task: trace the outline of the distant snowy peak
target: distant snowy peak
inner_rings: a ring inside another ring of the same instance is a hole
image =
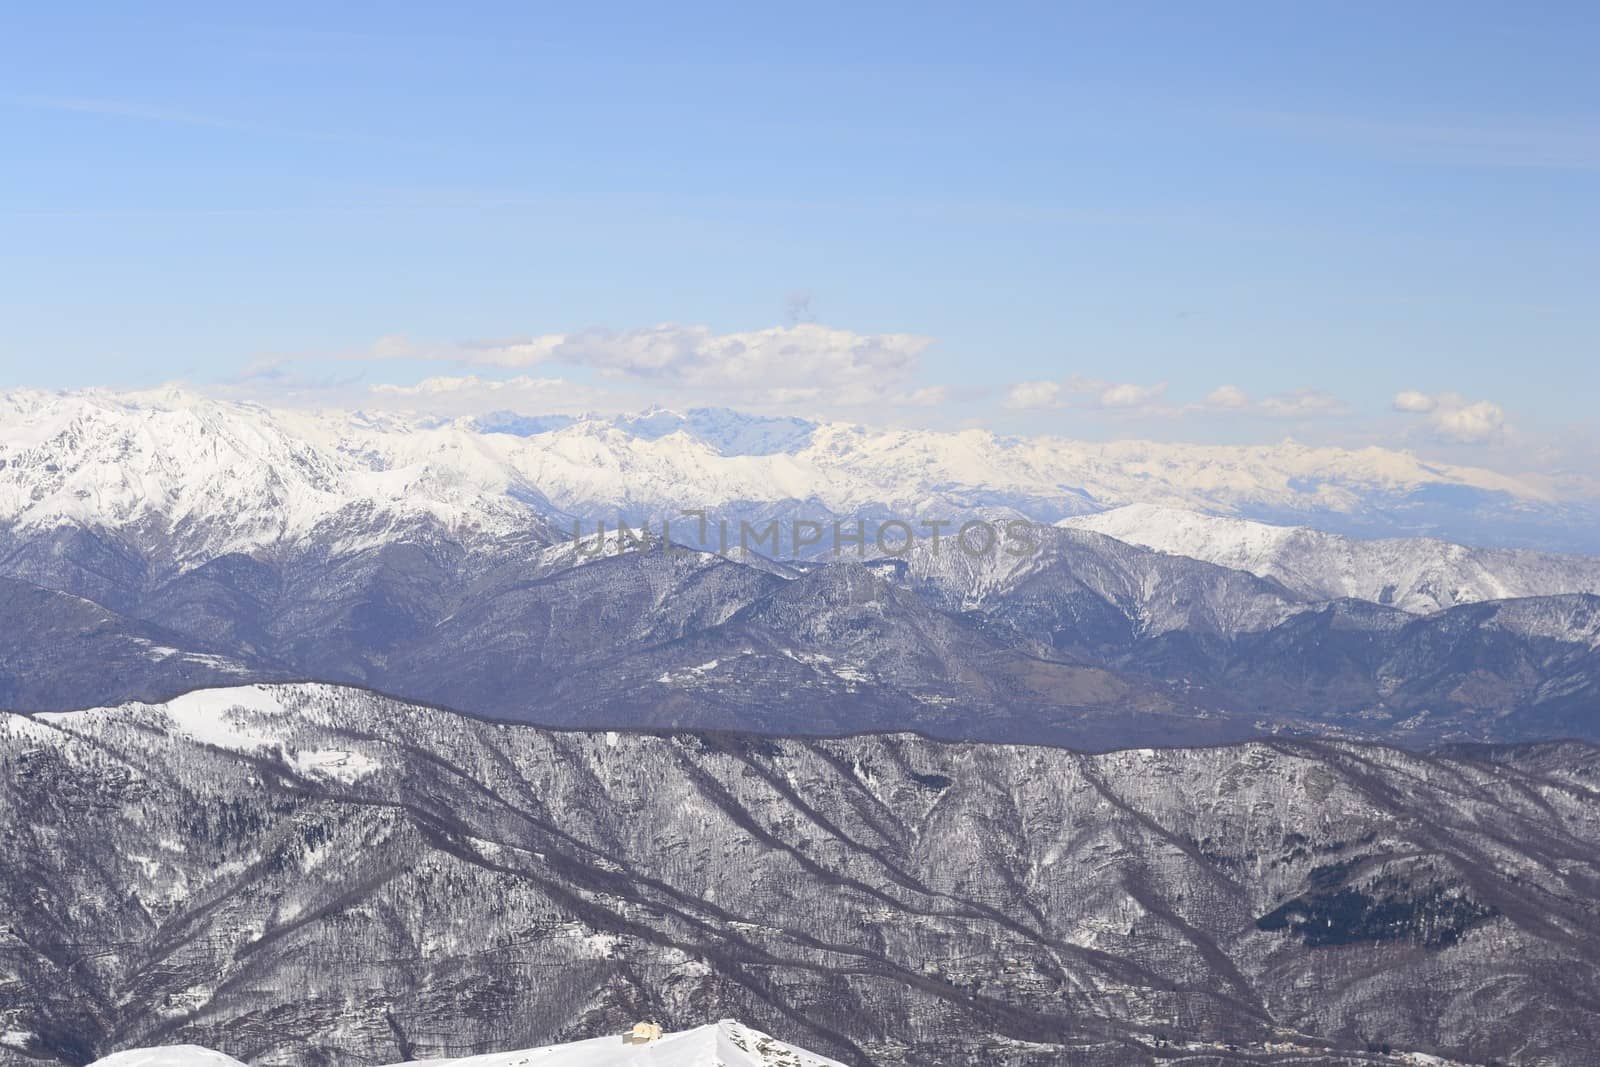
[[[1576,593],[1600,593],[1600,558],[1471,547],[1425,538],[1363,540],[1300,527],[1275,525],[1147,504],[1134,504],[1101,513],[1063,520],[1059,526],[1093,531],[1135,545],[1180,555],[1277,580],[1296,592],[1318,599],[1357,598],[1421,613],[1485,601]]]
[[[525,437],[546,433],[565,428],[577,421],[575,417],[563,415],[543,416],[529,416],[510,411],[497,411],[461,420],[461,425],[481,433],[500,433]]]
[[[461,1058],[414,1061],[429,1067],[517,1067],[532,1063],[542,1067],[844,1067],[840,1062],[800,1050],[735,1021],[725,1021],[644,1041],[624,1034],[553,1046]],[[238,1060],[198,1046],[172,1046],[124,1051],[98,1060],[89,1067],[244,1067]]]
[[[396,539],[421,525],[508,534],[527,527],[535,516],[525,501],[540,499],[536,490],[494,454],[489,437],[390,418],[274,411],[170,392],[121,396],[96,392],[47,396],[14,394],[0,405],[0,525],[27,531],[70,525],[113,531],[143,531],[164,541],[173,556],[191,562],[280,545],[314,543],[346,551]]]
[[[620,416],[611,421],[613,425],[637,437],[653,440],[675,433],[684,433],[710,446],[722,456],[748,455],[757,456],[796,452],[806,447],[818,425],[800,418],[755,416],[720,408],[695,408],[683,413],[661,408],[654,408],[638,415]]]
[[[523,437],[552,433],[585,423],[590,428],[615,429],[642,440],[655,441],[673,434],[682,434],[704,444],[722,456],[754,456],[793,452],[805,447],[818,424],[799,418],[758,416],[720,408],[697,408],[682,412],[656,407],[637,414],[611,416],[523,415],[505,410],[459,420],[459,426],[483,433],[500,433]]]

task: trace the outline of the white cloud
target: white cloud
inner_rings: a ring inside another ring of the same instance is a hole
[[[1476,444],[1489,442],[1501,436],[1506,428],[1505,413],[1499,405],[1486,401],[1481,401],[1456,408],[1441,410],[1434,414],[1432,424],[1438,436],[1460,443]]]
[[[513,410],[526,414],[578,414],[598,410],[621,409],[624,405],[604,391],[561,378],[521,376],[500,379],[466,375],[462,376],[436,376],[411,384],[384,383],[367,386],[346,401],[351,406],[414,411],[437,415],[476,415],[496,411]]]
[[[1146,407],[1162,396],[1167,388],[1167,383],[1163,382],[1148,386],[1131,383],[1109,385],[1098,393],[1097,402],[1099,407],[1109,409],[1130,409]]]
[[[571,388],[569,382],[558,378],[534,378],[525,376],[509,379],[486,379],[475,376],[432,377],[411,385],[379,384],[372,386],[372,392],[386,395],[416,397],[475,391],[490,392],[547,392]]]
[[[910,407],[934,407],[942,405],[950,399],[950,389],[946,386],[940,385],[920,388],[897,396],[891,397],[890,401],[893,406]]]
[[[911,334],[865,334],[804,321],[752,331],[715,334],[709,327],[668,323],[629,330],[592,329],[580,332],[464,342],[434,342],[397,334],[385,335],[363,348],[266,356],[236,375],[235,384],[282,388],[297,377],[288,368],[386,362],[456,368],[466,376],[437,376],[418,384],[360,385],[365,395],[414,400],[448,393],[486,398],[491,394],[519,392],[531,398],[558,382],[567,390],[581,388],[608,407],[624,410],[647,403],[732,406],[754,410],[803,409],[806,414],[846,413],[846,409],[931,409],[948,403],[953,395],[949,386],[921,380],[921,356],[933,339]],[[557,378],[497,378],[493,373],[540,367],[577,367],[576,383]],[[365,374],[346,375],[334,384],[357,383]]]
[[[1054,407],[1059,404],[1062,387],[1059,383],[1050,381],[1030,381],[1016,384],[1009,390],[1005,403],[1006,408],[1017,410],[1031,410]]]
[[[1201,401],[1184,404],[1167,403],[1168,383],[1118,383],[1075,375],[1063,381],[1026,381],[1012,385],[1005,399],[1005,408],[1018,411],[1065,407],[1097,409],[1118,414],[1175,418],[1228,414],[1267,418],[1304,420],[1348,416],[1349,406],[1332,394],[1311,387],[1257,399],[1244,389],[1231,383],[1211,390]]]
[[[1214,389],[1199,403],[1182,408],[1183,414],[1205,416],[1229,415],[1273,419],[1307,420],[1342,417],[1351,413],[1349,407],[1336,396],[1326,391],[1309,387],[1256,399],[1243,388],[1230,384]]]
[[[1244,390],[1234,385],[1223,385],[1209,393],[1205,399],[1205,405],[1209,407],[1229,409],[1240,409],[1249,407],[1251,402],[1249,394]]]
[[[1393,399],[1392,404],[1393,410],[1413,414],[1433,412],[1438,405],[1436,398],[1416,390],[1407,390],[1396,394]]]
[[[368,358],[377,360],[392,359],[421,359],[432,358],[439,354],[439,350],[419,345],[403,334],[391,334],[379,338],[372,344],[364,355]]]
[[[1428,394],[1412,390],[1397,394],[1392,402],[1394,410],[1408,414],[1427,415],[1427,426],[1434,437],[1444,441],[1461,444],[1484,444],[1501,439],[1510,430],[1503,407],[1490,401],[1471,401],[1461,394],[1452,392]]]
[[[1067,406],[1129,412],[1154,413],[1157,409],[1156,402],[1164,395],[1168,383],[1162,382],[1151,385],[1132,383],[1117,383],[1074,374],[1063,381],[1034,380],[1015,383],[1007,392],[1004,405],[1007,409],[1018,411],[1053,409]]]
[[[930,338],[908,334],[864,334],[807,322],[758,330],[719,334],[704,326],[669,323],[630,330],[595,329],[573,334],[555,334],[463,346],[459,358],[463,363],[512,367],[557,363],[586,366],[608,376],[641,379],[671,378],[686,384],[720,388],[734,386],[761,388],[789,385],[815,385],[825,388],[871,384],[877,386],[906,383],[918,372],[923,351],[932,343]]]
[[[385,337],[363,350],[339,358],[359,360],[406,360],[451,363],[457,366],[511,369],[556,365],[581,367],[620,386],[646,387],[664,400],[679,399],[765,408],[777,405],[804,405],[812,407],[930,407],[949,398],[945,386],[918,383],[922,354],[933,340],[912,334],[864,334],[808,322],[788,325],[719,335],[708,327],[670,323],[627,330],[604,329],[442,345],[416,342],[402,335]]]
[[[1348,414],[1349,409],[1338,397],[1323,390],[1307,387],[1288,393],[1266,397],[1259,402],[1256,408],[1261,414],[1276,418],[1307,418],[1340,416]]]

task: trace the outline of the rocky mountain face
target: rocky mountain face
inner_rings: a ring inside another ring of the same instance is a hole
[[[677,1029],[734,1016],[848,1064],[1415,1063],[1424,1052],[1464,1063],[1588,1064],[1600,1042],[1600,750],[1576,743],[1419,753],[1345,743],[1285,741],[1088,755],[1058,749],[936,742],[907,735],[803,740],[708,732],[561,732],[484,722],[333,686],[288,685],[199,692],[162,704],[0,719],[0,1064],[84,1064],[117,1049],[189,1042],[262,1066],[396,1062],[538,1046],[616,1031],[644,1017]]]

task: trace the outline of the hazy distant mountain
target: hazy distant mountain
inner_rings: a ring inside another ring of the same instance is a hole
[[[556,732],[486,723],[323,685],[198,692],[167,704],[28,718],[0,716],[0,846],[0,1064],[82,1064],[111,1049],[192,1041],[262,1067],[451,1057],[615,1033],[644,1017],[673,1029],[734,1016],[852,1065],[1252,1063],[1402,1063],[1401,1052],[1579,1067],[1600,1047],[1599,750],[1575,744],[1421,754],[1323,741],[1087,755],[1043,748],[936,743],[903,735],[808,741],[734,734]]]
[[[1145,504],[1135,504],[1100,513],[1063,520],[1060,525],[1102,533],[1123,541],[1275,579],[1294,590],[1315,599],[1358,598],[1423,613],[1483,601],[1577,593],[1600,593],[1600,558],[1507,549],[1475,548],[1424,538],[1361,540],[1301,527],[1278,526]]]

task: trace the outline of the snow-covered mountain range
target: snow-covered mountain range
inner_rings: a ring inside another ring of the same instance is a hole
[[[506,415],[474,419],[273,410],[166,392],[0,395],[0,708],[58,712],[0,717],[0,1066],[86,1063],[107,1050],[194,1040],[263,1066],[423,1060],[480,1067],[587,1062],[620,1046],[556,1046],[650,1017],[682,1028],[732,1014],[854,1064],[1263,1062],[1399,1064],[1522,1054],[1576,1066],[1595,1045],[1595,749],[1558,738],[1600,738],[1600,562],[1580,556],[1356,533],[1442,531],[1473,541],[1578,546],[1595,536],[1588,506],[1518,479],[1377,450],[1193,448],[868,429],[705,411],[583,418]],[[583,551],[570,540],[573,520],[655,519],[698,507],[738,520],[1022,519],[1023,553],[915,546],[847,558],[680,551]],[[630,1057],[744,1064],[732,1024],[690,1031]],[[764,1067],[811,1062],[774,1042]]]
[[[820,517],[883,514],[951,517],[987,507],[1050,521],[1136,502],[1364,532],[1435,533],[1460,540],[1600,549],[1590,502],[1558,499],[1548,487],[1488,470],[1428,463],[1409,453],[1298,446],[1218,447],[1000,437],[988,432],[883,431],[714,411],[650,412],[633,417],[440,419],[386,414],[273,410],[170,390],[139,394],[14,392],[0,395],[0,526],[30,530],[75,523],[116,530],[157,526],[171,534],[178,558],[192,560],[310,540],[352,548],[422,522],[498,536],[555,522],[678,515],[685,508],[720,508],[730,519],[788,509]]]
[[[330,685],[262,685],[192,693],[172,701],[27,717],[0,713],[0,1067],[70,1067],[120,1049],[192,1042],[262,1067],[391,1063],[490,1054],[470,1067],[568,1063],[568,1053],[493,1054],[621,1033],[641,1019],[679,1030],[734,1017],[854,1067],[1153,1067],[1170,1064],[1398,1067],[1424,1058],[1589,1067],[1600,1038],[1600,923],[1594,905],[1600,837],[1600,749],[1575,743],[1410,753],[1387,747],[1310,740],[1090,754],[1040,747],[937,742],[901,733],[826,740],[678,730],[551,730],[484,721]],[[741,1030],[681,1038],[694,1055]]]
[[[705,411],[604,419],[449,421],[342,413],[276,412],[178,393],[139,395],[11,393],[0,407],[0,707],[44,709],[177,694],[197,686],[300,678],[354,684],[465,710],[554,725],[749,727],[787,734],[912,728],[947,737],[1058,742],[1096,748],[1307,732],[1420,743],[1600,736],[1592,705],[1600,691],[1600,565],[1593,559],[1413,539],[1369,541],[1139,503],[1024,528],[1030,549],[976,553],[920,539],[903,557],[769,560],[755,554],[651,553],[580,552],[563,526],[573,515],[656,514],[723,505],[729,515],[1056,516],[1125,492],[1238,509],[1264,501],[1376,506],[1353,488],[1435,486],[1512,493],[1522,511],[1543,507],[1535,490],[1483,472],[1431,470],[1398,453],[1163,449],[1158,460],[1127,458],[1147,446],[1088,446],[976,434],[886,433]]]

